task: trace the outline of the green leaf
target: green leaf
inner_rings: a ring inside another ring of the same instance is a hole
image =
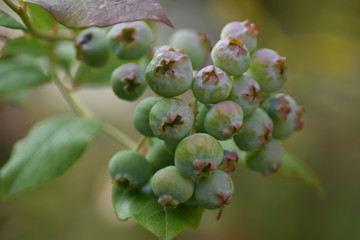
[[[10,159],[3,167],[0,172],[1,192],[1,196],[6,198],[26,189],[33,187],[56,177],[65,172],[82,154],[85,150],[87,145],[99,131],[102,125],[98,120],[86,119],[77,117],[63,116],[61,117],[56,117],[45,120],[35,125],[24,139],[16,143],[11,155]]]
[[[36,59],[27,57],[19,57],[15,58],[0,59],[0,96],[11,93],[11,92],[30,87],[42,84],[50,81],[50,76],[44,73],[39,63]]]
[[[284,152],[281,161],[282,161],[282,165],[278,172],[278,174],[282,176],[287,178],[296,179],[304,182],[310,185],[315,188],[315,189],[321,197],[325,193],[321,184],[313,170],[308,167],[305,163],[295,156],[287,152]]]
[[[173,26],[159,3],[155,0],[109,0],[105,1],[93,0],[50,0],[25,0],[23,1],[37,4],[49,11],[52,16],[58,21],[68,27],[76,28],[80,28],[92,26],[107,27],[122,22],[126,22],[138,20],[149,20],[162,22],[172,27]]]
[[[53,27],[53,23],[55,22],[54,18],[52,17],[50,13],[43,8],[36,4],[29,4],[29,9],[31,14],[31,18],[33,21],[34,25],[38,28],[45,30],[49,30]]]
[[[24,37],[20,37],[7,41],[6,44],[2,50],[3,55],[20,55],[25,54],[30,55],[36,57],[45,56],[49,55],[50,51],[50,47],[49,46],[44,44],[37,39],[33,38],[32,39]]]
[[[175,209],[166,208],[157,203],[157,199],[153,194],[144,192],[134,192],[120,191],[117,187],[113,187],[113,203],[117,217],[121,220],[126,220],[131,217],[137,220],[138,223],[161,239],[167,240],[173,238],[182,231],[188,228],[196,228],[199,224],[204,210],[200,208],[181,204]]]
[[[81,84],[90,85],[102,85],[106,84],[107,85],[110,83],[110,79],[111,75],[115,68],[116,68],[123,64],[129,62],[122,60],[118,60],[115,56],[111,56],[108,63],[105,66],[98,68],[90,66],[85,63],[81,62],[81,64],[74,78],[74,84],[77,85]]]
[[[1,10],[0,11],[0,26],[7,27],[5,28],[18,29],[23,30],[26,28],[16,20],[6,13]]]
[[[18,90],[10,92],[12,93],[4,94],[6,95],[0,97],[0,101],[4,101],[4,102],[13,104],[20,105],[24,103],[25,103],[29,96],[29,92],[28,89],[20,89]]]

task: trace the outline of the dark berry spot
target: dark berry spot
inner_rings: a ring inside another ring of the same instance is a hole
[[[212,171],[216,170],[216,166],[212,160],[202,161],[204,160],[195,160],[193,163],[193,165],[195,169],[195,175],[199,176],[204,175],[209,175]]]
[[[136,78],[136,74],[134,73],[132,73],[128,75],[124,80],[124,81],[126,84],[124,87],[125,91],[129,93],[134,93],[137,87],[141,85],[137,80]]]
[[[208,83],[217,84],[219,82],[219,78],[217,74],[216,73],[215,66],[213,66],[213,68],[209,71],[204,71],[202,74],[203,83]]]
[[[220,207],[225,205],[229,205],[230,204],[231,192],[218,192],[217,194],[217,198],[216,205]]]
[[[224,132],[223,132],[225,136],[232,136],[240,132],[241,129],[243,125],[242,123],[233,123],[233,124],[229,126],[229,128],[224,130]]]
[[[134,35],[136,32],[135,28],[124,28],[122,31],[121,35],[118,36],[118,39],[122,41],[127,44],[130,44],[136,40],[134,37]]]
[[[272,125],[268,123],[265,126],[265,128],[263,134],[263,138],[260,142],[261,145],[272,140],[272,134],[271,134],[273,130],[272,127]]]
[[[171,129],[172,129],[178,126],[183,124],[184,122],[184,121],[181,115],[171,116],[169,113],[168,118],[168,119],[164,121],[162,125],[160,126],[159,131],[161,133],[165,133]]]
[[[155,73],[159,74],[164,75],[167,73],[172,74],[174,74],[174,70],[173,69],[176,63],[176,61],[172,59],[168,60],[164,59],[162,59],[160,65],[159,64],[156,68],[155,66]]]
[[[88,33],[84,35],[80,42],[77,43],[77,45],[79,48],[84,45],[88,44],[93,38],[93,34],[92,33]]]
[[[282,57],[280,57],[275,63],[275,67],[279,76],[283,78],[284,79],[286,79],[286,76],[287,68],[285,64],[285,62],[286,58]]]
[[[115,180],[115,184],[121,188],[125,188],[129,187],[130,183],[129,179],[125,177],[121,176],[117,177]]]
[[[226,172],[230,174],[236,170],[236,164],[239,160],[238,155],[235,151],[229,152],[231,151],[224,150],[224,161],[222,167],[219,169]]]
[[[177,200],[173,199],[173,197],[169,195],[164,195],[160,197],[159,197],[157,202],[162,205],[166,207],[172,208],[176,208],[178,206],[179,202]]]
[[[245,54],[248,52],[244,47],[244,44],[242,39],[240,38],[231,38],[230,36],[229,43],[229,47],[231,47],[236,55],[240,55]]]
[[[248,90],[247,92],[243,93],[243,96],[247,98],[251,101],[253,102],[257,102],[261,100],[262,95],[260,89],[255,86],[256,85],[251,85]]]

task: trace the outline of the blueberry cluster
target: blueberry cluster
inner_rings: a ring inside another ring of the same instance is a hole
[[[245,161],[248,167],[265,175],[277,171],[281,165],[282,147],[279,141],[288,138],[294,131],[302,128],[303,124],[301,117],[304,110],[290,96],[282,93],[273,93],[282,87],[286,79],[285,59],[272,49],[257,49],[258,26],[247,21],[231,22],[222,29],[221,38],[212,48],[205,35],[194,30],[188,29],[177,30],[171,37],[168,45],[152,49],[153,36],[149,27],[143,21],[117,24],[107,33],[103,30],[95,28],[88,29],[81,33],[76,43],[78,51],[78,58],[93,66],[100,66],[105,62],[111,51],[120,59],[132,61],[115,69],[111,78],[112,89],[118,98],[130,101],[137,100],[148,86],[157,96],[145,98],[139,102],[134,111],[133,122],[136,129],[144,136],[152,140],[146,156],[132,150],[120,151],[110,159],[109,170],[114,184],[124,190],[137,191],[147,184],[158,198],[158,203],[168,207],[176,207],[180,204],[191,204],[207,209],[221,209],[230,202],[234,189],[233,181],[230,175],[234,170],[239,157],[237,153],[224,150],[220,141],[233,140],[241,152],[246,152]],[[195,100],[189,103],[177,97],[191,89]],[[138,66],[139,58],[151,56],[145,67]],[[213,64],[204,67],[210,54]]]

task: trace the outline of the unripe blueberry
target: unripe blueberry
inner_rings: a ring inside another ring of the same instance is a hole
[[[172,97],[177,96],[183,93],[188,90],[191,86],[193,75],[193,71],[189,57],[179,52],[171,51],[163,51],[154,56],[154,57],[148,65],[146,69],[145,74],[146,80],[150,88],[157,94],[164,97]]]
[[[114,26],[111,29],[108,33],[108,39],[110,46],[111,50],[116,54],[119,59],[130,60],[138,59],[143,56],[149,51],[151,46],[153,42],[153,38],[152,31],[146,23],[142,21],[135,21],[133,22],[121,23]]]
[[[252,60],[251,65],[247,74],[255,79],[259,84],[262,90],[266,92],[271,92],[280,89],[283,85],[287,78],[286,74],[287,70],[285,63],[286,57],[281,57],[278,53],[273,50],[264,48],[265,49],[260,49],[254,52],[252,56]]]
[[[265,101],[262,106],[263,108],[269,115],[272,118],[274,126],[273,137],[276,139],[282,140],[288,138],[296,130],[302,129],[303,125],[303,121],[301,119],[302,114],[304,110],[303,107],[297,105],[294,99],[288,95],[280,93],[272,96]]]
[[[282,149],[281,145],[278,141],[274,140],[273,140],[268,143],[262,148],[257,151],[249,153],[246,156],[246,165],[251,169],[255,171],[259,171],[263,174],[265,175],[269,175],[271,173],[277,172],[277,171],[281,166]]]
[[[144,156],[137,152],[130,150],[125,150],[117,153],[112,157],[109,163],[108,168],[109,171],[114,184],[120,188],[126,190],[135,190],[141,187],[147,183],[151,176],[151,167],[149,163]]]
[[[150,164],[153,172],[154,173],[159,170],[170,165],[174,165],[174,154],[171,154],[170,152],[165,145],[164,141],[159,141],[154,144],[146,154],[146,158]]]
[[[124,64],[114,70],[112,73],[110,82],[111,82],[112,89],[116,96],[124,100],[133,101],[140,97],[146,88],[146,83],[145,78],[141,69],[137,64],[131,63],[127,63],[129,64]]]
[[[158,203],[159,203],[167,207],[172,207],[174,208],[178,206],[178,204],[183,203],[190,199],[193,194],[194,190],[194,184],[191,179],[180,174],[180,173],[175,166],[168,166],[156,172],[153,176],[151,180],[151,188],[156,196],[158,196]]]
[[[204,122],[206,115],[208,111],[207,107],[203,104],[202,103],[198,103],[197,106],[197,113],[195,119],[195,124],[194,124],[196,132],[201,132],[205,133],[206,131],[204,126]]]
[[[240,106],[236,103],[232,101],[226,101],[215,104],[207,113],[204,122],[205,131],[219,140],[226,140],[231,138],[235,135],[239,133],[241,128],[243,125],[243,112]]]
[[[234,136],[234,141],[241,150],[248,151],[252,152],[259,149],[272,139],[273,124],[271,119],[263,109],[257,108],[254,113],[244,118],[244,125],[240,134]]]
[[[219,169],[229,174],[234,172],[236,169],[236,165],[239,161],[239,157],[236,151],[230,151],[224,150],[224,159],[222,164]]]
[[[60,64],[62,65],[67,69],[71,69],[76,58],[76,50],[72,41],[60,41],[56,43],[54,51]]]
[[[155,136],[163,140],[180,140],[189,134],[192,128],[194,120],[194,116],[192,110],[187,103],[182,100],[173,98],[169,99],[166,98],[161,100],[154,105],[150,111],[149,118],[149,123],[152,130]]]
[[[220,208],[221,209],[225,207],[226,205],[230,204],[230,200],[233,194],[234,190],[234,185],[230,175],[220,170],[215,170],[210,177],[203,177],[199,178],[197,182],[196,182],[194,195],[196,201],[199,206],[203,208],[212,210]]]
[[[192,88],[193,93],[197,100],[203,103],[217,103],[225,100],[229,96],[230,92],[232,86],[231,81],[227,74],[218,68],[213,65],[210,65],[200,70],[195,76],[193,81]]]
[[[221,146],[217,140],[211,136],[207,134],[202,133],[198,133],[187,137],[182,140],[178,145],[176,149],[175,156],[175,165],[182,174],[189,177],[195,177],[205,175],[210,175],[221,163],[223,159],[223,150]]]
[[[136,129],[143,135],[149,137],[153,137],[155,136],[149,125],[149,115],[151,108],[162,98],[156,97],[149,97],[140,101],[136,106],[134,110],[133,117],[133,123]]]
[[[259,26],[250,22],[249,20],[246,20],[242,22],[231,22],[224,26],[224,27],[221,32],[221,39],[227,38],[229,37],[236,38],[242,38],[245,44],[250,53],[257,49],[257,36],[259,32]]]
[[[304,123],[301,118],[302,115],[305,109],[301,106],[296,106],[295,115],[294,117],[284,121],[280,120],[273,120],[274,124],[274,129],[273,136],[275,139],[282,140],[287,138],[293,134],[295,130],[301,130],[303,127]]]
[[[175,31],[172,35],[169,40],[170,45],[180,49],[184,49],[185,52],[189,57],[192,63],[193,69],[198,69],[203,66],[211,50],[211,46],[210,42],[206,36],[206,35],[195,30],[191,29],[182,29]]]
[[[278,94],[273,95],[266,100],[262,105],[262,107],[269,115],[272,119],[288,120],[286,119],[291,118],[295,117],[295,112],[297,104],[296,103],[294,99],[288,95],[282,93],[278,93]]]
[[[106,34],[105,30],[94,27],[86,29],[80,33],[76,40],[75,45],[77,52],[77,59],[83,61],[92,66],[96,67],[105,65],[109,57],[109,47],[108,43],[106,39]]]
[[[229,100],[231,100],[239,104],[242,108],[245,117],[255,111],[255,109],[259,107],[260,101],[261,103],[263,93],[260,89],[260,87],[258,83],[253,79],[247,76],[243,75],[241,75],[233,78],[232,85],[233,86],[230,93]]]
[[[248,51],[244,44],[243,40],[239,38],[227,38],[220,40],[216,43],[211,52],[211,57],[214,63],[214,65],[231,75],[240,75],[246,72],[249,68],[251,59]]]

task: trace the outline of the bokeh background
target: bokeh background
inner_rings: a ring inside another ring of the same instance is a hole
[[[287,58],[288,81],[282,91],[291,95],[306,109],[304,130],[295,134],[283,143],[286,149],[299,157],[315,171],[323,186],[325,193],[322,198],[310,187],[302,183],[277,176],[264,177],[241,166],[234,179],[236,191],[230,206],[226,208],[220,221],[216,221],[217,212],[207,211],[197,231],[187,230],[178,236],[177,240],[189,239],[212,240],[277,240],[281,239],[302,240],[360,240],[360,40],[360,0],[221,0],[162,0],[162,4],[170,18],[177,28],[193,28],[206,33],[213,44],[218,40],[221,29],[227,22],[248,19],[260,25],[259,46],[274,49]],[[91,144],[81,159],[64,175],[48,183],[0,203],[0,240],[70,240],[127,239],[131,240],[156,239],[153,235],[137,225],[135,221],[119,222],[113,213],[107,163],[111,156],[122,147],[105,135],[100,135]],[[0,165],[5,163],[16,140],[24,136],[33,123],[50,116],[71,112],[57,91],[51,84],[34,89],[23,104],[14,104],[4,101],[0,101]],[[132,127],[131,114],[136,103],[127,103],[117,100],[107,87],[97,89],[83,89],[78,94],[97,114],[125,131],[136,140],[139,136]],[[173,30],[164,25],[156,24],[157,44],[165,44]]]

